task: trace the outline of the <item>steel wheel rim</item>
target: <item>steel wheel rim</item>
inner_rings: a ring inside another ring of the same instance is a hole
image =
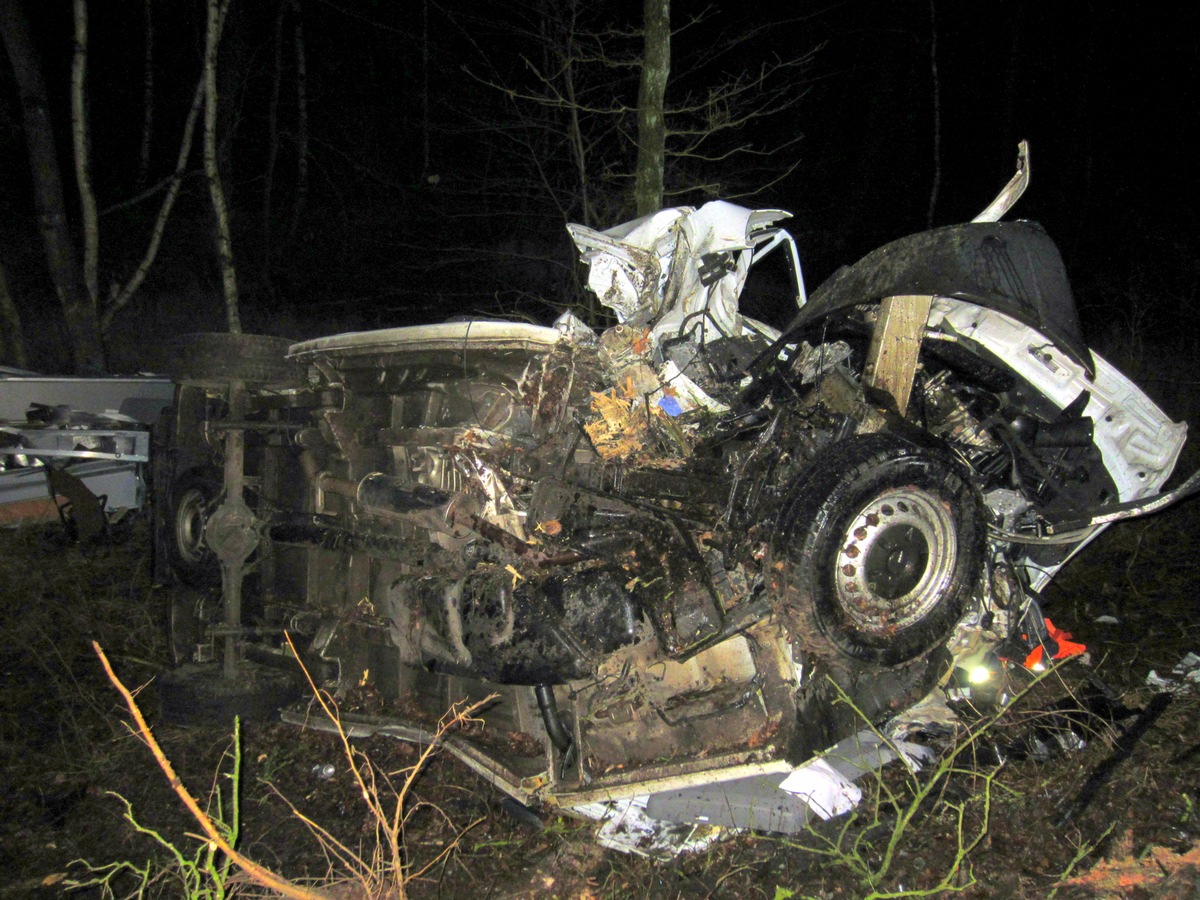
[[[204,531],[207,519],[207,510],[208,502],[204,492],[195,487],[184,493],[177,505],[175,520],[175,530],[176,546],[180,557],[185,563],[194,564],[201,562],[208,552],[204,537]]]
[[[916,624],[936,608],[953,576],[957,555],[955,523],[948,506],[932,493],[909,486],[889,489],[877,495],[851,518],[839,543],[834,574],[835,593],[842,613],[858,632],[884,638]]]

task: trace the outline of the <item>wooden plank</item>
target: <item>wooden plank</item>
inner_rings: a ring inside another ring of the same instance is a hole
[[[921,341],[932,303],[932,297],[923,295],[900,295],[885,298],[881,303],[879,317],[874,329],[864,372],[864,380],[867,385],[887,392],[895,399],[898,410],[902,415],[906,414],[917,364]]]

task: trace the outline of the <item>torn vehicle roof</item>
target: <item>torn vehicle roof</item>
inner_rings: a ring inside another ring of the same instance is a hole
[[[780,230],[774,226],[792,214],[776,209],[752,210],[724,201],[712,201],[698,208],[688,207],[670,208],[602,232],[577,224],[566,226],[589,269],[588,286],[604,305],[613,310],[619,322],[649,326],[654,344],[688,338],[698,331],[729,338],[741,335],[744,323],[737,304],[755,254],[736,252],[772,246]]]

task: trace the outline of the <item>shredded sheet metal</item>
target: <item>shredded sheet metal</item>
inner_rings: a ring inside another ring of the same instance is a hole
[[[602,822],[597,834],[597,843],[606,848],[662,861],[670,860],[684,853],[701,852],[735,831],[716,826],[666,822],[650,818],[644,813],[648,797],[640,796],[617,801],[592,803],[572,808],[576,814]]]
[[[825,820],[845,813],[856,807],[862,798],[862,792],[854,782],[864,774],[875,771],[899,757],[914,772],[920,771],[922,763],[934,755],[930,748],[910,742],[890,740],[878,732],[864,730],[839,742],[819,757],[800,766],[782,781],[780,788],[803,798],[817,815]]]
[[[780,789],[804,801],[813,814],[825,820],[850,812],[861,802],[863,794],[855,780],[899,758],[914,772],[920,771],[922,764],[934,755],[930,748],[910,742],[890,739],[877,732],[864,730],[839,742],[820,756],[798,767],[779,784]],[[596,841],[606,848],[660,860],[667,860],[685,853],[703,851],[725,836],[737,833],[741,829],[690,821],[671,821],[653,818],[646,813],[652,797],[640,796],[630,799],[581,805],[571,809],[575,814],[602,822]],[[738,781],[719,783],[724,790],[737,791]]]
[[[930,732],[935,731],[953,733],[961,723],[958,714],[948,705],[946,693],[939,689],[935,689],[915,704],[904,710],[887,722],[887,735],[894,740],[906,738],[918,731]]]
[[[576,223],[567,228],[589,270],[588,286],[604,305],[612,309],[621,323],[636,320],[650,323],[653,343],[688,337],[701,345],[708,336],[741,334],[743,328],[738,303],[756,247],[769,244],[776,231],[775,224],[791,215],[781,210],[751,210],[719,199],[697,207],[670,208],[601,232]]]

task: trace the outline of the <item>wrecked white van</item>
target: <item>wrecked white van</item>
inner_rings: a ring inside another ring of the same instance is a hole
[[[328,337],[295,344],[255,336],[199,335],[185,340],[177,362],[177,403],[160,433],[156,471],[158,577],[178,586],[171,633],[181,668],[163,682],[164,706],[177,718],[285,704],[296,665],[285,632],[316,679],[346,700],[345,727],[422,741],[453,702],[496,694],[481,731],[451,736],[448,748],[512,797],[571,809],[643,796],[657,817],[789,830],[802,821],[780,783],[809,758],[947,684],[954,670],[1060,651],[1045,627],[1038,594],[1062,564],[1106,523],[1154,509],[1193,490],[1159,496],[1185,441],[1185,431],[1083,342],[1062,258],[1038,224],[999,221],[1029,175],[1023,154],[1016,179],[978,220],[909,236],[877,250],[807,294],[786,213],[718,202],[664,211],[603,232],[571,225],[593,292],[618,321],[599,334],[569,313],[550,326],[501,321],[465,321]],[[791,297],[792,320],[779,330],[743,313],[773,258],[767,289]],[[356,717],[353,697],[366,691],[379,702]]]

